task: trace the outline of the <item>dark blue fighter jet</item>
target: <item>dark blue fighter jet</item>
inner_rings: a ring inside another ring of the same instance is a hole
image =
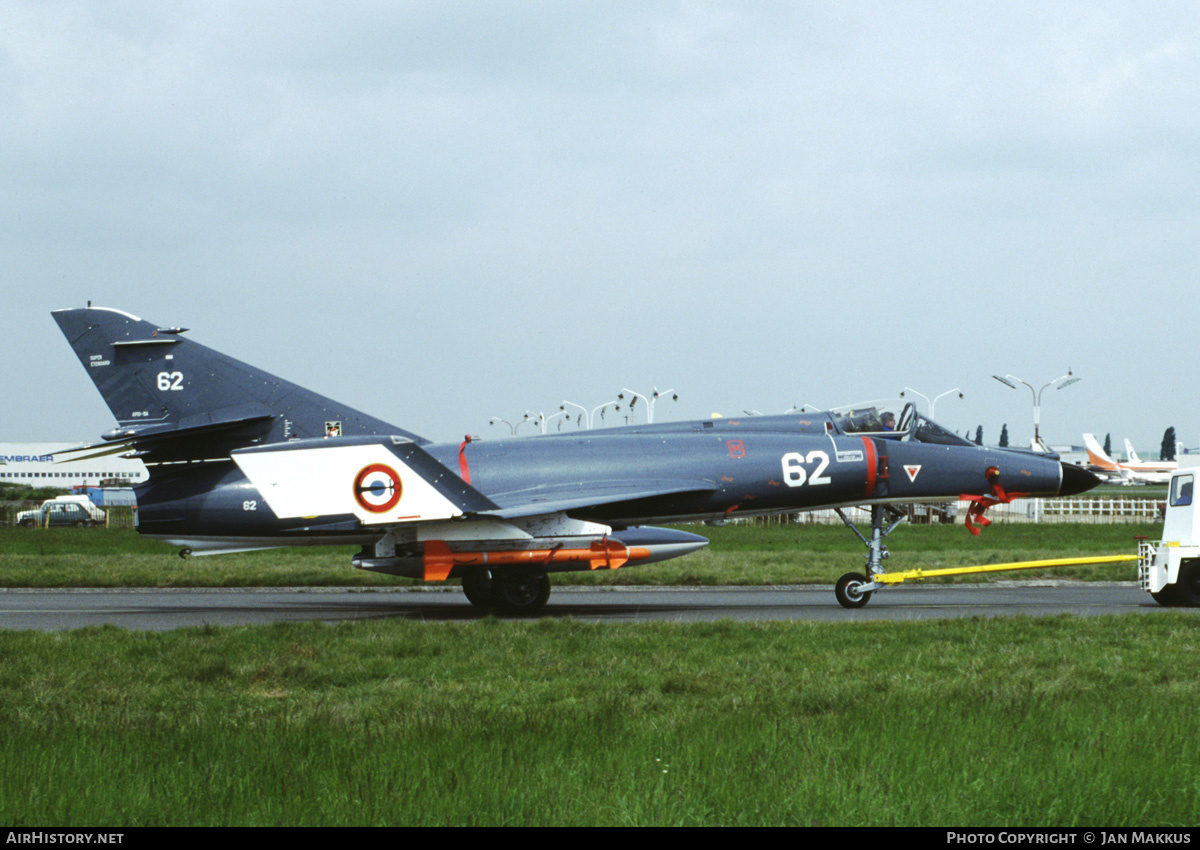
[[[842,518],[867,546],[866,574],[848,573],[837,582],[838,601],[851,608],[867,603],[887,552],[882,541],[905,517],[896,505],[929,500],[970,499],[967,526],[986,524],[986,507],[1022,496],[1072,495],[1096,486],[1098,478],[1049,455],[977,447],[905,406],[893,426],[875,406],[843,411],[645,425],[506,440],[437,444],[184,338],[184,328],[163,327],[118,310],[90,307],[55,311],[53,316],[119,423],[98,444],[74,450],[77,460],[106,453],[140,458],[150,470],[149,481],[137,487],[139,532],[199,554],[286,546],[354,544],[362,547],[352,562],[360,568],[429,580],[460,579],[471,604],[513,612],[535,612],[548,601],[550,572],[617,568],[675,558],[708,544],[700,535],[650,525],[832,508],[871,506],[871,528],[864,533]]]

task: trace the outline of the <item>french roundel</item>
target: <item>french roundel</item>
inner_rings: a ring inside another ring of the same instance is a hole
[[[389,466],[382,464],[372,464],[360,470],[354,481],[354,497],[358,504],[367,511],[374,513],[386,512],[397,504],[402,494],[402,484],[398,473]]]

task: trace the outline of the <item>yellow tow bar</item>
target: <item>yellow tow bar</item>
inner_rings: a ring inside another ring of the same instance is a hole
[[[921,580],[930,578],[1016,570],[1128,562],[1138,560],[1138,555],[1119,555],[1113,556],[1052,559],[928,570],[918,569],[892,573],[875,573],[868,579],[860,573],[846,573],[835,583],[835,595],[842,606],[848,608],[859,608],[865,606],[875,591],[887,585],[897,585],[909,580]]]
[[[1116,556],[1065,558],[995,564],[978,566],[927,570],[918,569],[892,573],[873,574],[872,579],[876,584],[892,585],[911,580],[920,580],[929,578],[1015,570],[1127,562],[1139,560],[1137,555],[1120,555]]]

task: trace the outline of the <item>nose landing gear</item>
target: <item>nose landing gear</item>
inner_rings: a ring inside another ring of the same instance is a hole
[[[883,540],[907,517],[904,512],[891,505],[871,505],[871,537],[867,538],[844,513],[842,509],[835,509],[842,521],[869,548],[865,566],[867,575],[859,573],[848,573],[839,578],[835,586],[835,595],[839,603],[845,608],[860,608],[868,603],[874,590],[879,589],[875,577],[885,572],[881,564],[889,555]]]

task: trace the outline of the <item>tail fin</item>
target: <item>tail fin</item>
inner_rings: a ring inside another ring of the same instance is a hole
[[[1127,460],[1132,463],[1140,463],[1141,461],[1128,438],[1127,437],[1124,441],[1126,450]]]
[[[1085,445],[1090,463],[1095,466],[1103,469],[1116,471],[1120,468],[1105,452],[1098,442],[1093,434],[1085,433],[1084,436]]]
[[[186,329],[162,327],[118,310],[90,307],[55,311],[52,315],[117,420],[119,427],[103,435],[106,440],[132,441],[140,454],[155,454],[154,460],[213,458],[212,451],[305,437],[377,435],[387,434],[406,437],[423,445],[427,440],[182,337]]]

